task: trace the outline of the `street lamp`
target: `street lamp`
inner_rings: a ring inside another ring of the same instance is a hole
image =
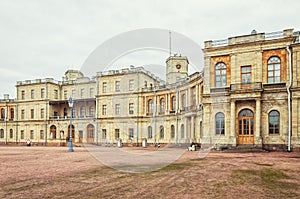
[[[73,106],[73,102],[72,97],[70,97],[68,102],[70,109],[70,134],[69,143],[69,147],[68,152],[74,152],[72,142],[72,129],[73,131],[72,124],[72,120]]]

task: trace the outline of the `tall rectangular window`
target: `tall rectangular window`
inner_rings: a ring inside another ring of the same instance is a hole
[[[134,104],[133,103],[129,103],[129,114],[134,114]]]
[[[106,139],[107,136],[106,129],[102,129],[102,139]]]
[[[268,83],[280,83],[281,80],[280,79],[281,62],[280,58],[276,56],[271,57],[268,61]]]
[[[251,83],[251,66],[242,66],[241,69],[241,79],[242,85],[249,84]]]
[[[32,130],[30,130],[30,139],[34,139],[34,131]]]
[[[74,88],[72,91],[72,98],[76,98],[76,90]]]
[[[115,104],[115,113],[116,115],[120,115],[120,104]]]
[[[43,107],[41,110],[41,117],[42,119],[45,118],[45,111]]]
[[[90,98],[94,98],[95,96],[94,92],[94,88],[90,88]]]
[[[132,79],[130,80],[129,81],[129,90],[132,91],[134,90],[134,80]]]
[[[67,100],[68,98],[68,91],[66,90],[64,90],[64,99]]]
[[[42,130],[40,130],[40,139],[44,139],[44,131]]]
[[[134,129],[133,128],[129,128],[129,139],[133,140],[134,136]]]
[[[119,129],[115,129],[115,139],[119,139],[120,137],[120,130]]]
[[[115,84],[115,90],[116,92],[120,92],[120,81],[116,81]]]
[[[34,109],[31,109],[31,119],[34,119]]]
[[[25,91],[23,89],[21,92],[21,99],[24,100],[25,98]]]
[[[90,116],[90,117],[94,117],[94,106],[90,106],[89,110]]]
[[[24,139],[25,138],[24,134],[24,130],[21,130],[21,139]]]
[[[41,90],[41,98],[45,98],[45,89],[43,87]]]
[[[25,110],[23,108],[21,111],[21,119],[25,119]]]
[[[34,99],[35,98],[35,94],[33,88],[31,91],[31,99]]]
[[[102,105],[102,115],[106,115],[107,113],[107,105],[105,104],[106,105]]]
[[[107,92],[107,82],[103,82],[102,87],[102,92],[105,93]]]
[[[82,87],[81,91],[80,95],[81,93],[81,98],[84,98],[85,96],[85,89],[83,88]]]
[[[56,88],[54,91],[54,99],[58,99],[58,90]]]

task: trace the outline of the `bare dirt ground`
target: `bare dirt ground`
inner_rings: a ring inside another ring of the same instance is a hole
[[[68,153],[66,147],[8,147],[0,146],[0,198],[125,198],[300,198],[300,153],[287,153],[280,152],[240,153],[211,152],[204,158],[200,159],[197,152],[187,152],[178,160],[174,163],[157,171],[137,174],[126,173],[106,167],[92,157],[84,147],[76,147],[74,153]]]

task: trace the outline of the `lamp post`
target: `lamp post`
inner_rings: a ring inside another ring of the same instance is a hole
[[[72,129],[73,131],[72,124],[72,120],[73,106],[73,102],[72,97],[70,97],[68,102],[70,109],[70,134],[69,143],[69,147],[68,152],[74,152],[72,142]]]

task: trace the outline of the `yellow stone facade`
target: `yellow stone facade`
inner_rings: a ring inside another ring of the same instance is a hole
[[[81,72],[74,70],[68,70],[61,82],[50,78],[44,79],[28,80],[17,82],[17,98],[14,100],[7,98],[0,101],[1,116],[0,121],[0,142],[6,144],[25,143],[29,138],[34,144],[47,145],[66,145],[70,132],[70,110],[68,104],[68,100],[71,95],[74,100],[73,123],[74,143],[86,142],[101,144],[116,144],[120,138],[125,145],[140,145],[145,138],[148,143],[187,143],[194,142],[216,147],[225,146],[252,145],[273,150],[282,149],[299,148],[300,144],[299,105],[300,56],[299,33],[289,29],[280,32],[272,33],[258,33],[254,31],[248,35],[233,37],[220,41],[206,41],[204,49],[204,72],[200,71],[188,76],[188,58],[183,56],[170,56],[166,62],[166,82],[162,81],[153,74],[140,67],[132,67],[119,70],[102,71],[97,73],[94,79],[86,78]]]

